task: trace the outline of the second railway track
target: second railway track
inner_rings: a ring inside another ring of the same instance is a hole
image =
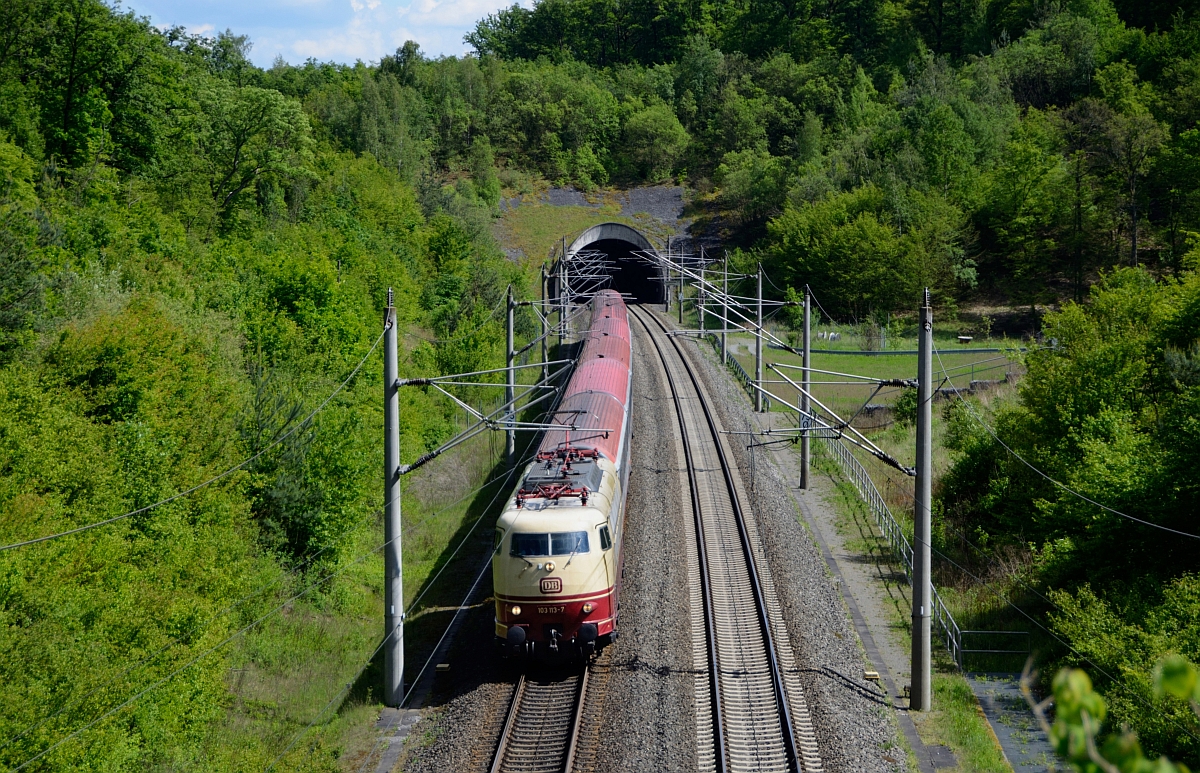
[[[678,413],[695,524],[708,664],[707,690],[712,716],[712,767],[720,771],[794,771],[798,773],[818,773],[822,765],[795,663],[771,580],[758,549],[754,522],[743,509],[735,471],[726,457],[718,422],[706,402],[703,389],[678,343],[652,313],[630,308],[631,315],[644,328],[658,354]],[[697,715],[703,711],[698,695]]]

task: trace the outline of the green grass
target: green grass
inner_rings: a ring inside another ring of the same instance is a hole
[[[621,192],[613,189],[603,189],[587,194],[587,198],[598,206],[554,206],[540,200],[538,193],[524,195],[519,206],[504,213],[496,227],[496,235],[506,247],[520,250],[532,264],[536,264],[549,258],[565,237],[569,243],[572,238],[591,226],[606,222],[619,222],[633,227],[663,244],[668,234],[674,233],[662,223],[644,213],[635,213],[631,216],[621,215],[622,205],[618,198]]]
[[[565,235],[567,239],[595,224],[612,221],[625,223],[634,227],[641,227],[640,223],[631,218],[620,216],[620,206],[612,202],[605,203],[599,208],[579,206],[554,206],[534,200],[506,212],[496,228],[505,246],[521,250],[528,260],[536,263],[548,258]]]
[[[966,389],[973,380],[1002,380],[1009,373],[1021,373],[1020,363],[1014,358],[998,353],[972,352],[970,347],[943,352],[934,362],[934,376],[940,387]],[[902,394],[902,388],[890,386],[876,390],[876,384],[842,376],[813,373],[813,397],[839,415],[849,418],[866,403],[891,405]],[[838,355],[813,353],[812,368],[874,379],[915,379],[917,370],[917,356],[912,354],[874,355]],[[800,366],[802,360],[799,356],[785,350],[766,348],[764,352],[764,381],[777,382],[769,385],[770,391],[794,406],[799,392],[784,381],[780,375],[767,368],[767,364]],[[732,334],[727,338],[730,351],[748,373],[754,373],[754,337],[747,334]],[[800,370],[783,368],[785,375],[798,383],[802,375]],[[787,410],[786,406],[776,402],[772,409]],[[859,382],[855,383],[825,383],[821,382]]]
[[[278,763],[277,770],[356,770],[378,738],[372,722],[382,708],[380,657],[363,670],[382,632],[382,553],[370,552],[382,542],[382,521],[375,517],[361,524],[346,555],[368,557],[355,565],[317,567],[262,603],[273,606],[329,572],[345,569],[336,580],[291,605],[237,642],[228,677],[229,707],[219,725],[210,733],[197,765],[212,768],[263,769],[301,733],[300,740]],[[491,541],[492,522],[512,482],[501,479],[480,490],[482,483],[507,471],[500,462],[505,447],[501,433],[483,433],[406,479],[402,503],[405,604],[409,604],[430,585],[405,627],[407,672],[410,684],[442,634],[474,578]],[[531,438],[518,434],[518,454],[522,454]],[[346,696],[334,699],[361,672]],[[523,374],[523,381],[534,378],[532,369]],[[461,541],[462,551],[450,558]]]
[[[948,323],[943,327],[935,327],[935,347],[939,356],[933,361],[934,375],[939,387],[967,389],[974,380],[1002,380],[1009,374],[1018,375],[1023,372],[1017,342],[1001,338],[981,338],[964,345],[957,341],[957,326]],[[842,339],[837,341],[817,340],[817,332],[834,330],[826,325],[813,328],[812,368],[874,379],[915,379],[917,370],[916,337],[889,339],[887,349],[905,353],[888,354],[874,353],[860,355],[823,353],[819,350],[853,352],[861,351],[863,343],[858,334],[845,327],[841,327]],[[813,373],[813,396],[839,416],[850,417],[865,404],[890,405],[901,395],[901,388],[888,386],[876,391],[875,384],[841,376]],[[802,364],[801,357],[787,350],[769,347],[764,341],[764,381],[768,382],[770,391],[782,400],[795,406],[799,392],[766,366],[770,364],[797,366]],[[755,365],[755,337],[748,333],[731,333],[726,337],[729,351],[747,372],[753,376]],[[766,321],[764,327],[777,338],[799,347],[800,340],[773,321]],[[684,326],[698,329],[699,323],[693,302],[693,293],[689,290],[684,307]],[[786,376],[796,382],[801,381],[802,371],[784,368]],[[709,330],[721,323],[712,314],[706,316],[706,325]],[[787,405],[773,400],[772,410],[787,411]],[[978,351],[992,348],[1013,349],[1009,352]]]
[[[993,732],[980,711],[978,704],[966,679],[956,673],[937,673],[933,678],[934,708],[931,712],[912,712],[918,731],[926,745],[946,745],[954,751],[958,763],[955,770],[973,773],[1009,773],[1012,769],[1003,756]]]

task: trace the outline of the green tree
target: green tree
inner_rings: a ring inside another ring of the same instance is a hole
[[[640,178],[652,181],[662,180],[670,175],[683,155],[689,141],[689,135],[669,106],[660,104],[648,107],[630,116],[624,124],[624,149],[634,174]]]
[[[262,181],[305,175],[304,164],[310,151],[311,141],[307,117],[296,102],[273,90],[212,84],[200,92],[196,110],[190,117],[190,128],[195,138],[195,147],[190,160],[198,166],[218,213],[225,219],[235,210],[242,196]]]

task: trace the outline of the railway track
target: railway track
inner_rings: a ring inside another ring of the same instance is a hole
[[[561,773],[572,770],[588,679],[589,668],[582,666],[569,673],[549,671],[536,675],[522,674],[519,678],[490,771],[494,773]]]
[[[739,479],[728,459],[718,423],[705,398],[704,391],[680,345],[654,315],[631,307],[630,314],[645,330],[659,355],[679,418],[695,525],[696,549],[687,551],[697,559],[703,610],[703,631],[694,625],[694,636],[703,635],[709,669],[699,683],[707,692],[711,710],[711,725],[703,716],[698,694],[698,746],[712,749],[712,768],[721,771],[793,771],[797,773],[818,773],[822,765],[794,659],[771,580],[760,551],[754,519],[743,510]]]

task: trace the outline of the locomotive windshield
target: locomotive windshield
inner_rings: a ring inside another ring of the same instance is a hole
[[[576,532],[544,533],[514,533],[512,537],[511,555],[524,556],[569,555],[573,553],[587,553],[590,549],[587,531],[574,531]]]
[[[588,533],[584,530],[575,532],[555,533],[551,534],[551,543],[552,555],[566,555],[574,553],[585,553],[589,551]]]

